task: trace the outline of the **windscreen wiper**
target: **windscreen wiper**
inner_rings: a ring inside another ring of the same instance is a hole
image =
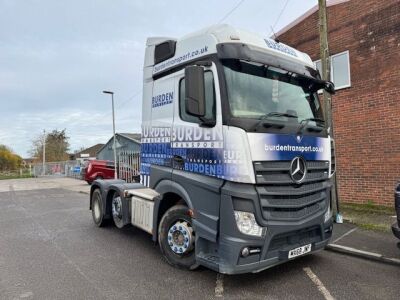
[[[260,120],[256,125],[254,129],[256,132],[257,130],[261,124],[265,127],[276,127],[279,129],[283,128],[285,125],[285,124],[281,122],[271,121],[265,122],[265,120],[271,117],[279,117],[294,118],[298,118],[297,116],[292,114],[279,112],[270,112],[270,113],[263,115],[259,118]]]
[[[321,132],[323,129],[325,122],[325,121],[319,118],[306,118],[308,119],[304,119],[301,121],[297,131],[297,134],[302,134],[305,127],[306,128],[309,124],[311,122],[315,122],[318,127],[316,129],[314,126],[313,130],[316,131]]]
[[[265,119],[269,117],[281,117],[294,118],[298,118],[298,116],[296,115],[291,114],[287,113],[277,112],[271,112],[267,114],[260,117],[260,118]]]

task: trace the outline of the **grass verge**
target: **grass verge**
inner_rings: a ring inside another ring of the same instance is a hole
[[[340,209],[343,216],[345,220],[367,230],[389,232],[391,231],[391,225],[396,221],[393,217],[395,213],[394,207],[384,207],[376,205],[370,203],[364,204],[349,204],[341,204]]]
[[[35,177],[33,175],[25,174],[21,175],[17,174],[13,174],[9,175],[0,175],[0,180],[15,179],[31,178]]]

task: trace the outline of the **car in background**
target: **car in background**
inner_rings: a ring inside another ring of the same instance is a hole
[[[84,172],[84,179],[88,184],[92,184],[93,181],[99,179],[113,179],[114,175],[115,165],[113,161],[101,160],[91,160],[84,169],[83,174]]]
[[[396,187],[395,192],[395,208],[397,216],[396,222],[392,225],[392,229],[393,233],[396,237],[400,239],[400,182],[399,182]]]

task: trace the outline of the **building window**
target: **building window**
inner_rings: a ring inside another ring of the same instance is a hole
[[[335,85],[336,90],[349,87],[351,86],[350,73],[349,51],[346,51],[330,56],[331,62],[331,70],[330,79]],[[321,63],[321,59],[314,62],[316,67],[322,75]]]
[[[215,92],[213,75],[211,71],[207,71],[204,73],[205,87],[205,98],[206,102],[205,107],[206,111],[205,118],[208,119],[215,119]],[[180,105],[180,118],[184,121],[195,123],[201,123],[200,119],[196,116],[192,116],[186,113],[185,100],[185,81],[183,77],[180,81],[180,101],[179,99]]]

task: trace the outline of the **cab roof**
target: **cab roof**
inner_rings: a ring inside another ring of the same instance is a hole
[[[244,44],[255,50],[260,51],[277,56],[295,63],[315,68],[314,64],[308,55],[293,48],[283,43],[279,42],[267,37],[263,37],[254,33],[236,28],[230,25],[224,24],[218,24],[202,29],[186,35],[178,39],[158,37],[152,37],[147,40],[147,46],[155,46],[167,41],[172,41],[176,42],[176,48],[173,56],[164,61],[166,61],[181,57],[189,51],[197,50],[197,48],[203,46],[207,47],[207,54],[217,53],[216,48],[217,44],[230,43],[235,43]],[[153,60],[152,65],[156,66],[164,63],[163,61],[155,65]],[[200,54],[197,58],[202,56]]]

